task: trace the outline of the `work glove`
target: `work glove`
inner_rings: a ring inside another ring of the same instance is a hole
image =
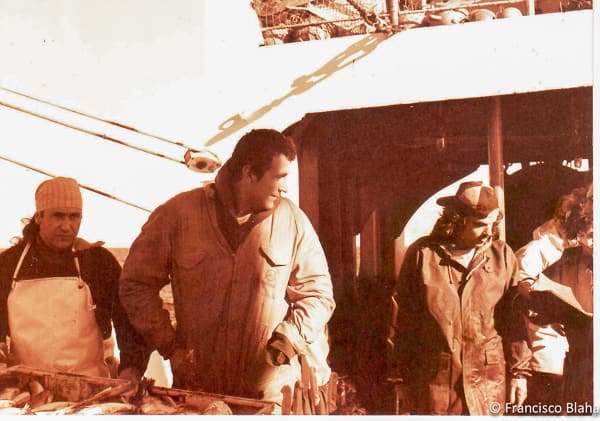
[[[291,358],[297,353],[287,338],[281,334],[275,333],[268,342],[266,348],[266,361],[271,366],[278,366],[290,363]]]
[[[514,407],[518,407],[522,406],[524,402],[527,397],[527,378],[512,378],[510,384],[509,397],[509,401]]]

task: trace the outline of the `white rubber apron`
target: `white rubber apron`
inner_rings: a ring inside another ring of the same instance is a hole
[[[11,350],[15,355],[17,363],[40,369],[94,376],[109,377],[109,372],[103,357],[102,337],[95,318],[93,299],[89,287],[81,278],[78,259],[74,258],[78,276],[41,278],[16,281],[22,263],[31,245],[27,244],[19,260],[13,275],[12,288],[7,300],[9,326],[11,339]]]

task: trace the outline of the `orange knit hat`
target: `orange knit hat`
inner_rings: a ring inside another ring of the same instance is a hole
[[[57,177],[43,182],[38,186],[35,195],[36,209],[36,213],[50,208],[67,207],[82,209],[82,198],[78,183],[75,179],[64,177]]]

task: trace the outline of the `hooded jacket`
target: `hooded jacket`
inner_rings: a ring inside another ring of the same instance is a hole
[[[215,183],[179,194],[155,210],[132,245],[121,276],[120,296],[132,323],[166,359],[176,347],[187,349],[194,357],[194,371],[183,378],[174,372],[174,386],[209,392],[281,401],[281,387],[286,384],[292,387],[301,374],[297,356],[292,358],[290,364],[274,367],[267,365],[265,355],[267,342],[275,332],[284,336],[298,354],[304,354],[315,371],[319,386],[327,383],[331,372],[326,360],[329,350],[326,333],[326,325],[335,307],[331,281],[325,256],[316,234],[305,214],[290,201],[282,197],[273,211],[252,227],[234,252],[219,227],[217,216],[217,189],[221,198],[231,198],[231,185],[223,167]],[[172,326],[167,312],[162,309],[158,291],[169,282],[172,286],[177,327]]]
[[[477,249],[467,269],[451,258],[443,246],[425,236],[413,244],[407,252],[400,274],[394,297],[398,305],[399,314],[395,328],[394,374],[402,377],[410,395],[410,412],[418,414],[453,414],[452,404],[463,394],[469,415],[498,415],[490,412],[490,404],[495,401],[503,409],[506,398],[505,363],[505,350],[508,354],[510,371],[514,375],[527,374],[530,353],[526,343],[526,333],[519,323],[523,319],[515,313],[513,318],[513,280],[516,273],[516,262],[512,250],[502,241],[493,241],[489,246]]]

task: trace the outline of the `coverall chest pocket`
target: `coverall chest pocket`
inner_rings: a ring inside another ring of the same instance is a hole
[[[189,284],[198,285],[202,279],[208,278],[206,277],[211,275],[207,274],[203,264],[207,258],[206,253],[202,250],[196,250],[192,251],[184,252],[175,255],[174,268],[175,279],[179,279],[182,283]]]
[[[291,254],[282,249],[277,249],[263,244],[260,247],[260,251],[263,258],[259,268],[259,278],[261,290],[269,297],[274,298],[278,293],[282,292],[283,279],[289,278],[289,267],[291,259]]]
[[[180,254],[176,255],[175,260],[178,267],[184,270],[188,270],[192,269],[200,264],[205,258],[206,253],[201,250],[196,250],[189,252],[184,252]]]

